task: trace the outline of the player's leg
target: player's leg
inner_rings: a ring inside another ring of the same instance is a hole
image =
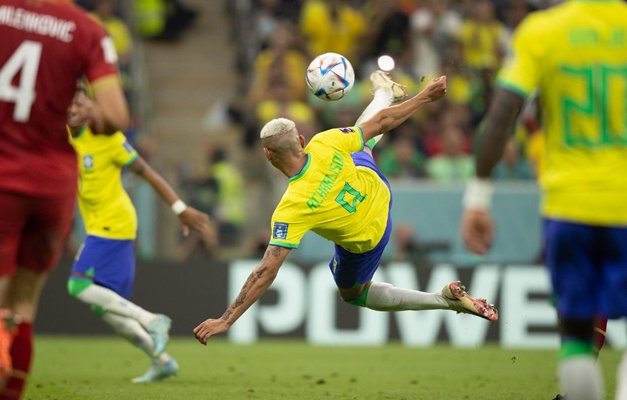
[[[388,283],[371,281],[380,262],[383,251],[389,240],[392,222],[388,220],[388,227],[379,244],[371,251],[361,254],[350,253],[338,246],[335,247],[335,255],[330,265],[337,287],[343,300],[351,304],[379,311],[431,310],[440,309],[472,314],[490,320],[498,320],[498,311],[484,300],[474,299],[467,294],[464,287],[456,281],[445,286],[441,293],[431,293],[396,287]]]
[[[12,363],[12,369],[0,399],[19,399],[25,387],[30,371],[33,353],[33,323],[36,317],[40,295],[48,276],[48,272],[39,272],[18,266],[17,271],[10,281],[8,293],[9,303],[15,323],[11,331],[12,341],[10,354]]]
[[[385,185],[390,194],[387,212],[388,216],[385,232],[376,247],[363,254],[351,253],[335,245],[335,255],[330,265],[336,284],[343,299],[351,304],[381,311],[423,310],[446,309],[458,312],[467,313],[491,320],[498,320],[498,311],[482,299],[474,299],[467,294],[464,287],[456,281],[445,286],[441,293],[429,293],[395,287],[391,284],[380,282],[371,282],[389,240],[392,229],[391,210],[392,198],[391,189],[388,181],[378,168],[370,155],[363,152],[350,154],[356,166],[365,167],[374,171]]]
[[[25,197],[14,193],[0,192],[0,229],[0,313],[7,317],[0,319],[0,393],[4,387],[12,368],[11,351],[15,330],[13,322],[9,326],[7,322],[12,322],[13,313],[9,306],[9,285],[11,277],[15,274],[20,246],[22,241],[22,233],[28,220],[29,210],[29,203]]]
[[[606,337],[606,331],[607,327],[608,319],[604,317],[597,317],[594,321],[594,344],[595,356],[598,358],[601,350],[604,345]]]
[[[600,252],[603,257],[603,281],[604,285],[600,294],[602,307],[601,314],[611,319],[627,318],[627,293],[625,290],[627,283],[627,251],[627,228],[607,228],[603,230],[603,236],[599,239],[601,244]],[[622,359],[617,372],[617,386],[616,400],[627,400],[627,351]]]
[[[336,245],[335,254],[330,264],[336,285],[343,300],[351,304],[380,311],[446,309],[450,306],[440,293],[429,293],[399,288],[385,282],[371,282],[379,264],[384,250],[389,240],[391,229],[391,223],[388,218],[388,225],[382,239],[374,249],[362,254],[351,253]]]
[[[606,335],[606,331],[608,319],[604,317],[598,317],[594,319],[594,338],[593,338],[595,357],[598,359],[601,350],[605,342]],[[559,394],[552,400],[568,400],[560,394]],[[561,319],[558,318],[558,324],[562,325]],[[627,400],[627,398],[624,399]]]
[[[362,113],[356,122],[356,125],[373,117],[378,112],[383,109],[388,107],[395,102],[402,100],[407,95],[404,87],[391,80],[387,73],[380,71],[375,71],[369,76],[373,87],[373,99]],[[373,149],[383,135],[381,134],[369,140],[366,145],[369,149]]]
[[[9,282],[6,293],[6,301],[14,316],[13,341],[10,354],[12,363],[12,371],[2,395],[0,399],[9,398],[20,398],[25,386],[30,369],[32,357],[33,335],[32,324],[36,317],[39,298],[49,273],[56,266],[71,228],[75,205],[75,194],[73,193],[65,197],[45,198],[33,198],[20,195],[26,223],[22,227],[16,263],[19,267]],[[7,198],[2,198],[3,209],[9,202]]]
[[[622,358],[617,371],[617,387],[615,400],[627,400],[627,352],[625,352]]]
[[[599,240],[596,228],[578,224],[546,220],[544,225],[546,242],[546,261],[550,272],[560,319],[561,347],[558,362],[558,375],[562,391],[569,400],[599,400],[604,398],[604,384],[600,368],[596,360],[593,342],[594,317],[600,314],[599,295],[603,289],[597,263],[598,247]]]
[[[132,289],[135,271],[134,241],[130,240],[115,240],[88,236],[75,261],[68,284],[68,291],[70,295],[85,303],[109,313],[115,314],[136,320],[152,336],[155,346],[156,356],[164,351],[169,338],[168,334],[171,323],[169,318],[161,314],[155,314],[148,311],[128,300]]]
[[[155,346],[152,338],[149,333],[145,330],[137,320],[110,312],[107,312],[97,307],[93,307],[94,311],[118,334],[135,346],[142,350],[151,360],[151,365],[149,369],[143,376],[133,379],[133,382],[140,383],[155,382],[174,375],[178,372],[178,364],[168,353],[164,352],[155,357]]]

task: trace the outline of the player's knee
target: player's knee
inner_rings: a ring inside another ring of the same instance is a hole
[[[366,307],[365,296],[364,296],[361,295],[356,298],[352,299],[343,299],[346,303],[360,307]]]
[[[594,321],[592,318],[588,319],[577,319],[561,318],[559,325],[560,331],[562,336],[579,340],[585,342],[592,342],[594,335]]]
[[[90,307],[93,313],[94,312],[97,316],[101,317],[107,312],[105,309],[99,306],[95,305],[91,305]]]
[[[93,283],[91,280],[86,279],[70,278],[67,284],[67,288],[69,295],[76,298],[82,292]]]
[[[367,307],[366,302],[370,286],[368,286],[360,292],[355,295],[342,295],[342,299],[347,303],[353,305],[361,307]]]

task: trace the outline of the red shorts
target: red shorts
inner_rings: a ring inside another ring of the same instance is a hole
[[[22,195],[17,193],[0,191],[0,276],[9,276],[14,274],[18,266],[40,272],[45,272],[54,269],[64,249],[65,243],[70,232],[74,215],[76,200],[75,194],[65,197],[35,197]]]

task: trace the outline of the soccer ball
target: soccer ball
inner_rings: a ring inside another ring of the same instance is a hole
[[[335,53],[326,53],[316,57],[310,64],[307,69],[306,78],[307,85],[314,95],[323,100],[328,101],[335,101],[344,97],[350,90],[353,86],[355,78],[352,66],[348,60],[342,55]]]

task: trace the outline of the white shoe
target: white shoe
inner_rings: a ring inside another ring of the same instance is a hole
[[[466,292],[466,288],[459,282],[451,282],[444,287],[441,292],[442,295],[449,305],[451,309],[459,313],[465,313],[470,314],[484,318],[490,321],[494,321],[498,320],[498,310],[492,305],[487,303],[486,299],[476,299],[472,297]]]
[[[135,378],[131,381],[134,383],[147,383],[156,382],[177,374],[179,370],[179,367],[177,363],[174,359],[172,359],[163,365],[159,365],[154,363],[143,376]]]
[[[147,331],[150,335],[152,337],[155,349],[153,356],[157,357],[163,353],[168,343],[169,339],[169,331],[171,326],[171,322],[170,318],[162,314],[157,314],[155,319],[151,322],[150,322],[146,328]]]
[[[373,87],[373,91],[379,88],[387,88],[391,90],[393,94],[393,102],[398,102],[404,99],[407,95],[405,86],[399,84],[395,82],[390,78],[388,74],[380,70],[378,70],[371,73],[370,77]]]

